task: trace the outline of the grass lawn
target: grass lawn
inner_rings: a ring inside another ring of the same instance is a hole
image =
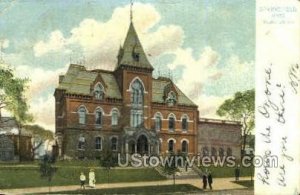
[[[206,169],[212,172],[213,177],[218,178],[231,177],[235,177],[235,167],[217,167],[212,166],[208,167],[201,167],[201,168],[204,172]],[[252,167],[241,167],[240,170],[240,177],[251,176],[254,172],[254,168]]]
[[[200,192],[202,191],[198,188],[194,186],[186,184],[181,184],[179,185],[174,185],[176,186],[171,185],[151,186],[136,187],[120,188],[99,189],[91,189],[72,191],[64,191],[49,193],[52,194],[152,194],[162,194],[180,192],[184,193],[195,192]]]
[[[40,177],[39,167],[0,167],[0,189],[13,188],[37,187],[42,186],[48,186],[49,184],[48,180]],[[111,169],[109,172],[109,182],[108,179],[108,173],[106,169],[95,169],[96,177],[96,183],[103,183],[128,182],[147,181],[162,180],[166,179],[153,169],[149,168],[131,169]],[[57,170],[51,182],[50,186],[75,185],[79,185],[79,174],[83,171],[88,178],[89,166],[79,167],[72,167],[62,166],[57,168]]]
[[[254,186],[254,181],[248,180],[244,180],[242,181],[236,181],[232,182],[235,183],[249,188],[253,188]]]

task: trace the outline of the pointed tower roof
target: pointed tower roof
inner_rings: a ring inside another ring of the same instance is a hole
[[[131,21],[127,35],[123,45],[123,48],[119,50],[118,59],[119,57],[117,68],[122,65],[125,66],[130,66],[140,68],[144,68],[153,70],[153,68],[148,60],[143,48],[139,40],[138,36],[134,27],[133,23]]]

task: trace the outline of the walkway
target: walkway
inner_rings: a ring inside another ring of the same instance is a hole
[[[106,188],[114,188],[129,187],[148,186],[171,185],[173,184],[173,180],[163,180],[161,181],[139,182],[116,183],[102,184],[97,184],[96,187],[97,188],[101,189]],[[235,178],[215,178],[213,184],[213,191],[216,191],[217,194],[219,194],[220,190],[224,190],[225,194],[227,189],[228,190],[238,189],[236,190],[246,189],[246,187],[237,184],[232,182]],[[35,193],[49,192],[49,188],[47,187],[33,187],[35,188],[13,189],[6,189],[2,191],[0,189],[0,194],[22,194],[26,193],[30,194]],[[198,179],[178,179],[176,180],[176,184],[190,184],[195,186],[199,188],[202,188],[202,180]],[[63,191],[76,190],[80,189],[78,185],[74,185],[70,186],[52,186],[51,188],[51,192]],[[250,180],[250,177],[243,177],[239,179],[242,180]],[[209,189],[208,192],[212,192]]]

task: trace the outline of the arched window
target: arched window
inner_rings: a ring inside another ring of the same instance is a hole
[[[211,156],[217,156],[217,152],[216,148],[212,147],[211,150]]]
[[[204,156],[208,156],[209,154],[208,146],[207,148],[206,146],[202,148],[202,155]]]
[[[182,118],[182,129],[183,131],[187,131],[188,129],[188,118],[185,114]]]
[[[166,97],[166,101],[168,105],[168,106],[172,106],[175,105],[175,104],[177,100],[176,101],[176,96],[175,92],[171,91],[168,93],[167,99]]]
[[[117,149],[117,139],[118,138],[115,137],[111,138],[111,149],[112,151],[116,151]]]
[[[219,156],[222,157],[224,156],[224,149],[223,148],[219,148]]]
[[[85,137],[81,135],[80,136],[78,140],[78,149],[83,150],[85,149]]]
[[[102,124],[103,113],[101,109],[99,107],[97,110],[96,108],[95,115],[95,121],[96,125],[101,126]]]
[[[144,91],[142,83],[137,79],[131,84],[131,103],[135,105],[142,105],[143,103],[143,91]]]
[[[94,93],[95,99],[100,100],[102,100],[104,97],[104,90],[103,86],[99,83],[98,82],[94,88]]]
[[[174,140],[169,140],[168,145],[168,151],[170,152],[174,152]]]
[[[181,149],[183,153],[188,153],[188,143],[185,139],[183,142],[182,140],[182,149]]]
[[[174,131],[175,129],[175,117],[172,113],[169,117],[169,129],[170,131]]]
[[[227,148],[227,152],[226,150],[227,156],[232,156],[232,149],[231,148]]]
[[[144,89],[142,84],[140,80],[136,79],[135,79],[131,85],[131,103],[132,105],[130,117],[130,121],[131,127],[138,127],[142,125],[143,123],[143,112],[144,94]]]
[[[102,149],[102,141],[101,137],[96,137],[95,140],[95,149],[100,150]]]
[[[114,109],[112,111],[112,119],[111,124],[114,125],[118,125],[118,119],[119,115],[118,110]]]
[[[78,111],[79,120],[79,124],[86,124],[86,112],[87,112],[85,107],[81,106]]]
[[[160,114],[158,112],[155,116],[155,130],[159,130],[157,131],[161,130],[162,124],[162,118]]]

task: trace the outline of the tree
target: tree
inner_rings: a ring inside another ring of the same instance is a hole
[[[53,177],[56,170],[56,168],[52,165],[55,163],[55,159],[54,156],[50,156],[46,154],[43,158],[40,163],[40,174],[41,178],[44,178],[48,180],[49,184],[49,191],[50,193],[51,184],[50,186]]]
[[[28,86],[27,85],[29,80],[27,79],[23,79],[15,77],[14,74],[13,70],[8,66],[0,63],[0,118],[1,116],[1,110],[4,109],[11,113],[14,117],[18,123],[22,124],[33,120],[33,116],[28,113],[29,108],[25,98],[24,94]]]
[[[110,174],[110,169],[113,167],[117,166],[118,159],[117,158],[114,154],[109,148],[109,144],[107,143],[105,147],[104,146],[103,150],[101,154],[100,161],[100,166],[104,167],[106,169],[107,173],[107,180],[109,184]]]
[[[242,155],[244,155],[245,148],[247,140],[247,137],[254,128],[255,124],[255,92],[253,88],[252,90],[248,90],[243,92],[239,92],[235,93],[234,97],[230,99],[225,100],[223,104],[218,108],[217,113],[219,116],[223,116],[229,119],[238,121],[240,120],[242,124]]]
[[[13,70],[7,65],[0,61],[0,119],[1,117],[1,110],[4,109],[9,112],[11,113],[11,114],[17,122],[19,131],[19,144],[20,142],[22,125],[27,122],[29,122],[33,121],[33,119],[32,115],[28,113],[29,107],[26,101],[24,94],[27,88],[28,79],[23,79],[15,77],[14,74]],[[18,149],[19,153],[20,154],[20,146]],[[20,156],[20,162],[21,160],[21,155],[18,156]]]
[[[33,136],[35,140],[38,140],[38,144],[32,148],[32,157],[34,157],[34,154],[37,149],[47,140],[49,140],[50,141],[54,139],[54,133],[52,131],[44,129],[44,128],[38,125],[25,125],[24,128],[25,129],[30,132]]]
[[[168,158],[166,162],[164,167],[163,168],[164,173],[167,175],[172,175],[173,177],[173,185],[175,186],[176,173],[179,171],[178,167],[176,165],[176,155],[172,154],[171,155],[166,158]]]

